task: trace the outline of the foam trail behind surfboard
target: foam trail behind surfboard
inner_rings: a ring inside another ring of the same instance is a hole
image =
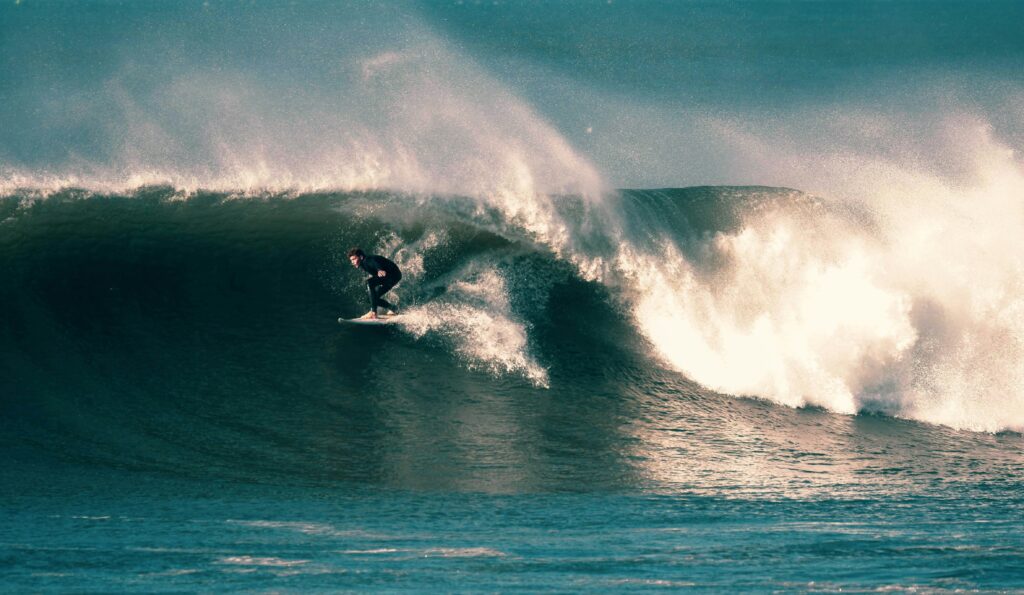
[[[392,316],[382,316],[375,319],[367,318],[344,319],[339,317],[337,322],[340,324],[347,324],[347,323],[363,325],[385,325],[397,322],[401,315],[394,315]]]

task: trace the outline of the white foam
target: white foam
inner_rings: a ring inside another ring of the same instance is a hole
[[[726,393],[766,397],[791,406],[813,404],[852,414],[858,409],[857,396],[871,377],[851,377],[848,371],[870,359],[883,363],[897,358],[916,336],[906,319],[910,304],[904,295],[883,290],[873,277],[874,257],[860,244],[822,246],[781,220],[760,220],[735,234],[719,234],[707,243],[705,255],[722,263],[712,276],[698,273],[671,242],[663,242],[660,253],[639,255],[626,245],[620,252],[620,266],[640,290],[635,302],[636,322],[670,364],[707,386]]]
[[[444,337],[452,342],[455,351],[460,354],[471,368],[480,368],[497,375],[516,374],[523,376],[536,386],[548,387],[547,370],[534,360],[529,351],[529,342],[525,324],[513,315],[504,278],[497,271],[487,270],[451,284],[446,295],[441,299],[403,311],[402,319],[395,324],[418,337],[433,334]]]
[[[293,567],[307,564],[309,560],[286,559],[274,557],[264,557],[241,555],[243,556],[230,556],[221,558],[217,561],[222,564],[233,565],[267,567]]]
[[[430,548],[423,551],[423,555],[427,557],[464,558],[491,557],[503,557],[507,555],[499,550],[485,547],[476,547],[450,548],[439,547],[437,548]]]
[[[995,137],[990,126],[976,118],[956,116],[937,121],[926,140],[933,151],[943,153],[945,169],[917,160],[843,148],[810,153],[750,134],[738,135],[756,168],[790,174],[791,185],[819,191],[823,209],[808,218],[799,202],[781,200],[774,208],[749,213],[738,231],[717,234],[706,242],[698,269],[670,241],[648,254],[626,243],[621,249],[619,269],[642,289],[635,301],[638,325],[668,363],[696,380],[725,393],[761,396],[789,405],[817,404],[845,413],[868,409],[960,428],[991,431],[1024,428],[1024,279],[1024,167],[1015,152]],[[869,215],[871,222],[843,220],[850,208]],[[713,275],[704,271],[709,262],[717,263]]]

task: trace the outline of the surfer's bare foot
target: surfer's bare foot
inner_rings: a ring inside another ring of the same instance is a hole
[[[394,316],[398,313],[396,311],[392,310],[388,310],[385,312],[385,316]]]
[[[359,317],[359,319],[376,319],[377,315],[375,311],[370,311],[365,314]]]

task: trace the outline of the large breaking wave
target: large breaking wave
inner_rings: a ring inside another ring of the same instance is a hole
[[[83,345],[58,347],[68,336],[59,329],[139,331],[158,343],[162,333],[180,325],[234,323],[242,310],[261,328],[284,311],[300,330],[361,311],[363,295],[341,256],[349,245],[360,244],[394,258],[408,273],[397,293],[408,314],[401,330],[430,349],[438,348],[471,369],[551,388],[536,326],[580,304],[552,297],[553,287],[569,282],[594,287],[632,324],[637,339],[650,343],[649,364],[671,368],[715,391],[769,399],[790,406],[817,405],[841,412],[875,411],[959,427],[991,431],[1020,426],[1020,297],[1013,290],[1021,275],[1011,252],[1001,261],[972,243],[952,245],[934,220],[923,221],[917,237],[891,237],[872,213],[835,206],[793,190],[747,187],[710,187],[674,190],[630,191],[606,195],[600,226],[579,197],[544,197],[568,240],[549,244],[533,230],[470,198],[422,196],[382,192],[242,198],[201,192],[186,199],[171,188],[154,188],[120,197],[65,191],[44,199],[4,198],[5,301],[9,304],[6,350],[33,370],[47,349],[85,349],[94,338],[86,332]],[[946,266],[914,268],[916,261],[939,256]],[[618,328],[613,322],[592,318],[593,325]],[[175,322],[168,330],[160,326],[169,315]]]
[[[814,405],[845,413],[873,411],[973,430],[1024,429],[1024,254],[1018,240],[1024,230],[1024,181],[1019,156],[984,116],[944,109],[900,129],[900,114],[800,110],[769,126],[748,113],[662,110],[609,100],[593,113],[678,131],[678,171],[686,173],[689,137],[712,147],[736,183],[795,187],[714,186],[676,190],[612,190],[599,168],[540,113],[489,72],[415,20],[374,15],[400,34],[383,41],[365,25],[324,24],[337,36],[321,35],[256,65],[228,38],[194,53],[181,50],[171,29],[132,52],[126,41],[92,78],[58,80],[56,97],[26,86],[11,94],[13,110],[31,104],[36,115],[24,122],[9,116],[11,141],[0,147],[0,192],[4,197],[0,240],[6,269],[4,295],[11,305],[5,346],[12,359],[45,376],[47,350],[100,320],[126,330],[143,324],[145,340],[162,341],[185,321],[233,318],[239,303],[263,303],[245,314],[280,310],[265,300],[293,300],[288,317],[298,328],[357,307],[358,297],[334,267],[347,244],[359,243],[393,256],[412,273],[398,293],[411,305],[407,335],[436,343],[468,367],[555,389],[538,335],[539,315],[577,307],[573,300],[552,300],[552,288],[569,279],[606,295],[649,349],[651,362],[725,394],[753,396],[792,406]],[[266,277],[252,277],[246,253],[265,250],[278,260],[260,261]],[[290,250],[299,250],[310,269],[299,274],[287,266]],[[306,63],[316,84],[295,78],[288,66]],[[240,28],[244,37],[268,24],[256,18]],[[802,131],[827,130],[828,141]],[[177,303],[191,304],[183,320]]]

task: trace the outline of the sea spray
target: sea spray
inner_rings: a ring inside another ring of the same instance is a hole
[[[619,268],[637,291],[635,304],[638,322],[668,362],[699,382],[726,393],[763,396],[788,405],[815,404],[839,411],[876,411],[976,430],[1020,429],[1024,416],[1022,287],[1024,283],[1024,255],[1017,240],[1024,232],[1024,179],[1017,155],[993,136],[991,126],[975,118],[956,117],[938,121],[927,138],[946,138],[946,145],[932,143],[945,156],[945,172],[920,161],[883,159],[872,152],[835,151],[804,155],[799,147],[783,147],[793,153],[772,152],[772,163],[798,183],[825,193],[812,200],[780,193],[770,202],[753,197],[721,211],[722,228],[695,235],[692,229],[671,229],[646,213],[647,229],[633,234],[662,239],[642,249],[624,243]],[[748,136],[744,144],[767,151],[764,139]],[[662,321],[652,321],[651,311],[661,311]]]
[[[484,369],[496,375],[514,374],[521,375],[540,388],[549,386],[547,371],[530,356],[528,337],[524,323],[516,318],[512,311],[503,277],[495,271],[485,271],[450,285],[447,296],[404,312],[398,325],[416,336],[422,336],[428,333],[437,334],[453,342],[455,351],[473,368]]]

